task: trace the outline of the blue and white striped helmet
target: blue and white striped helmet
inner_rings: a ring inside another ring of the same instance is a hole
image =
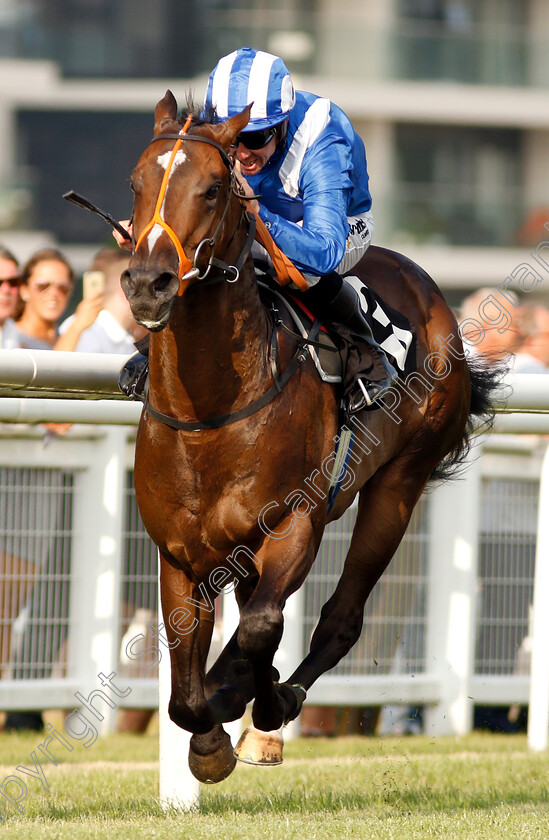
[[[288,116],[295,103],[295,94],[291,76],[282,59],[271,54],[248,47],[244,47],[220,59],[210,76],[204,102],[204,108],[215,106],[218,118],[223,121],[239,113],[249,104],[253,102],[250,119],[243,131],[255,131],[265,129],[283,122]]]

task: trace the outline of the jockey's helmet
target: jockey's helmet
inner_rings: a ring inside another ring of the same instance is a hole
[[[248,47],[243,47],[220,59],[210,76],[204,102],[204,110],[215,107],[218,119],[223,121],[239,113],[252,102],[250,120],[242,132],[252,132],[270,128],[285,121],[295,103],[295,92],[290,74],[282,59],[274,55]]]

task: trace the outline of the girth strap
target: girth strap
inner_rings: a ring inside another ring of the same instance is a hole
[[[275,377],[275,382],[263,395],[246,406],[234,412],[202,420],[190,421],[182,421],[160,412],[151,406],[148,397],[148,393],[139,398],[143,401],[144,409],[152,418],[176,430],[191,431],[211,430],[237,422],[250,416],[257,412],[272,401],[283,389],[300,366],[306,359],[308,354],[307,341],[314,341],[320,329],[320,322],[316,319],[306,339],[301,339],[295,354],[286,368],[279,377]],[[272,330],[277,330],[275,325]]]

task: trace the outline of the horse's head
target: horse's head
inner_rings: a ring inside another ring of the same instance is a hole
[[[210,271],[214,256],[216,267],[223,260],[227,246],[238,247],[239,237],[235,237],[241,214],[240,203],[233,190],[232,162],[228,154],[231,144],[249,120],[249,108],[225,122],[214,125],[187,120],[184,125],[177,121],[177,102],[169,90],[156,107],[154,138],[139,160],[132,174],[132,187],[134,194],[133,224],[135,248],[127,270],[122,276],[122,285],[136,321],[153,331],[161,330],[168,323],[174,300],[190,286],[203,280]]]

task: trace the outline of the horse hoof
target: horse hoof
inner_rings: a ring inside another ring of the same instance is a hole
[[[278,765],[282,763],[282,751],[283,747],[282,728],[270,731],[262,731],[250,725],[243,734],[234,750],[234,754],[238,760],[249,764],[265,766]]]
[[[189,767],[193,775],[198,781],[208,784],[214,784],[222,781],[230,775],[236,765],[236,759],[233,753],[231,742],[229,736],[222,743],[214,752],[203,755],[194,751],[191,746],[189,749],[189,757],[188,759]]]

